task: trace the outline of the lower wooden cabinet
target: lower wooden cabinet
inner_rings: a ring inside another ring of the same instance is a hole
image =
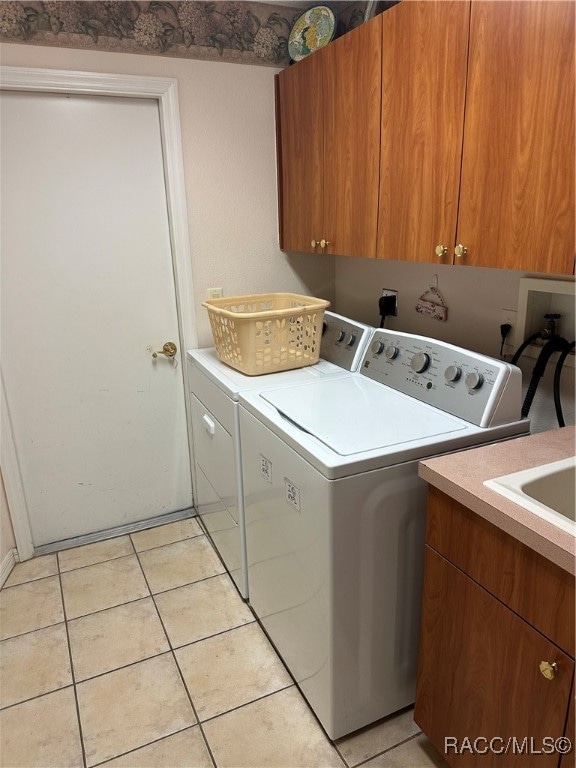
[[[573,695],[574,661],[572,657],[470,576],[426,543],[425,573],[419,668],[414,719],[451,767],[556,767],[567,768],[574,765],[574,751],[564,757],[556,748],[557,740],[565,735],[569,737],[568,712]],[[447,509],[452,513],[460,507],[464,520],[470,520],[473,513],[445,496]],[[496,532],[513,546],[519,543],[494,527]],[[429,521],[428,541],[437,539],[438,527],[431,530]],[[514,571],[503,572],[503,581],[514,582]],[[436,490],[433,504],[437,507],[440,495]]]

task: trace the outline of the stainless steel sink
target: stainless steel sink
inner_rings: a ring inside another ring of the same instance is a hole
[[[552,523],[576,537],[576,456],[485,481],[484,485],[527,510]]]

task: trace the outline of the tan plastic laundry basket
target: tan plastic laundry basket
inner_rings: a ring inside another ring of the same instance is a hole
[[[206,300],[203,304],[208,310],[216,351],[220,360],[247,375],[259,375],[293,369],[315,364],[319,358],[324,312],[331,302],[312,297],[290,293],[270,293],[237,296]]]

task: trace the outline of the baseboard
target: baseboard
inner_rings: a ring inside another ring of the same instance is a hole
[[[10,574],[13,568],[17,562],[17,549],[11,549],[4,558],[0,566],[0,589]]]

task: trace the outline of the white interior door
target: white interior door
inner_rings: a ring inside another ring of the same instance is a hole
[[[1,92],[1,131],[2,373],[34,546],[132,523],[191,506],[192,498],[182,368],[163,356],[151,357],[168,340],[180,346],[166,197],[158,104],[156,100],[44,93]],[[180,348],[175,360],[183,360]]]

